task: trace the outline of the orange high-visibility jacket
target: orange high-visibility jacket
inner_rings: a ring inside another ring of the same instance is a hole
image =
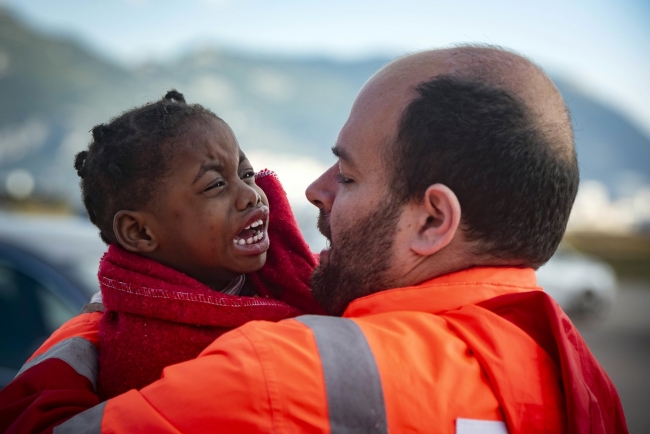
[[[98,404],[100,400],[96,392],[98,368],[99,324],[102,317],[102,312],[80,314],[62,325],[26,362],[15,379],[0,391],[0,432],[11,434],[16,433],[32,433],[51,432],[53,427],[83,411]]]
[[[54,433],[79,432],[167,432],[180,433],[229,432],[379,432],[500,433],[508,433],[626,432],[618,398],[610,381],[597,365],[584,364],[584,350],[567,365],[561,345],[554,346],[539,321],[526,325],[519,309],[493,303],[505,297],[528,297],[543,311],[542,299],[528,296],[539,292],[532,269],[478,268],[443,276],[416,286],[385,291],[351,302],[343,317],[304,316],[278,323],[252,322],[219,338],[196,359],[166,368],[162,379],[139,391],[133,390],[89,409],[54,429]],[[568,324],[569,335],[574,330],[565,316],[555,323]],[[567,340],[582,342],[576,334]],[[565,379],[579,379],[573,384],[567,384]]]

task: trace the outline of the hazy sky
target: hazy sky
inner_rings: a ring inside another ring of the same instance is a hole
[[[102,54],[128,65],[148,60],[169,58],[196,44],[211,44],[257,52],[296,55],[323,55],[346,59],[378,55],[397,55],[405,52],[463,42],[491,43],[509,47],[529,56],[553,73],[559,74],[623,111],[650,134],[650,0],[547,0],[543,1],[485,0],[428,1],[422,0],[382,1],[327,0],[323,1],[269,0],[62,0],[0,0],[7,7],[32,24],[45,30],[74,36]]]

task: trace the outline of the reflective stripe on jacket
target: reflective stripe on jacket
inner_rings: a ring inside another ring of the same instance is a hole
[[[101,311],[79,315],[60,327],[25,363],[14,380],[0,391],[0,432],[13,433],[29,433],[50,432],[54,426],[58,425],[75,415],[98,404],[97,387],[98,366],[99,322],[102,316]]]
[[[511,433],[535,432],[562,433],[566,426],[565,402],[560,387],[561,375],[557,365],[533,339],[520,328],[477,304],[505,295],[537,291],[533,269],[483,268],[450,274],[413,287],[384,291],[353,301],[342,318],[306,316],[277,323],[253,322],[222,336],[204,350],[197,359],[166,368],[162,379],[139,391],[133,390],[84,412],[55,429],[55,433],[78,432],[165,432],[192,433],[215,432],[434,432],[439,433],[504,432],[503,420]]]

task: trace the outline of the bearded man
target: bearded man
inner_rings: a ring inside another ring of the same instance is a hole
[[[306,190],[308,199],[320,209],[319,227],[330,243],[312,277],[313,294],[331,316],[305,316],[276,323],[252,322],[215,340],[197,359],[167,368],[162,379],[138,392],[134,390],[85,411],[56,428],[55,432],[379,432],[500,433],[627,432],[620,402],[613,385],[560,308],[536,284],[534,270],[551,258],[563,235],[578,186],[579,174],[569,114],[557,89],[539,67],[519,55],[493,47],[465,46],[408,55],[386,66],[368,81],[358,96],[332,150],[339,160]]]

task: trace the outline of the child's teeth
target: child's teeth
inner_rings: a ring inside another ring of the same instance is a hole
[[[258,229],[257,234],[247,239],[233,239],[233,243],[240,246],[255,243],[263,239],[265,234]],[[252,223],[244,229],[258,228],[258,227],[263,225],[264,223],[261,219]]]
[[[255,228],[260,225],[260,221],[258,221],[260,220],[256,221],[249,226]]]

